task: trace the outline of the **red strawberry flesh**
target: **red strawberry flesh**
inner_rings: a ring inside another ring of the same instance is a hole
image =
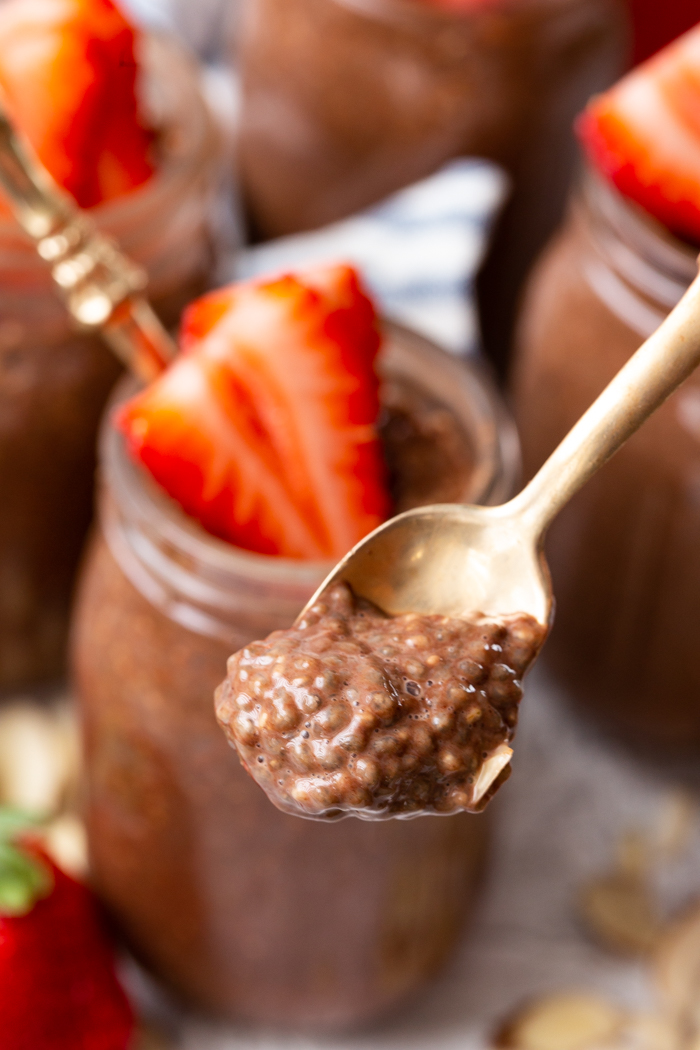
[[[134,1020],[130,1005],[115,973],[113,953],[95,901],[89,890],[59,869],[39,848],[26,841],[11,845],[3,840],[4,857],[10,851],[19,853],[26,865],[36,865],[37,873],[46,872],[50,879],[20,915],[4,914],[0,900],[0,1044],[3,1050],[127,1050],[131,1045],[134,1032]]]
[[[700,30],[698,26],[626,76],[611,89],[591,102],[578,121],[578,133],[590,160],[621,192],[680,237],[694,243],[700,243]]]
[[[150,155],[154,134],[142,124],[135,90],[138,70],[135,55],[136,33],[111,0],[10,0],[0,6],[0,91],[10,113],[54,178],[73,195],[80,207],[89,207],[124,193],[147,180],[154,173]]]
[[[182,322],[183,355],[159,379],[120,410],[116,417],[132,454],[147,467],[157,482],[212,534],[252,551],[301,559],[336,559],[385,518],[389,510],[382,453],[375,426],[379,409],[378,384],[374,366],[380,340],[374,310],[351,267],[335,266],[263,281],[247,282],[211,293],[190,306]]]

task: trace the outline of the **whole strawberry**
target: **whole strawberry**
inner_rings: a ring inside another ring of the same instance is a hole
[[[102,927],[96,904],[89,890],[56,867],[43,852],[26,838],[19,841],[17,835],[27,832],[20,817],[6,810],[0,810],[0,1045],[3,1050],[127,1050],[134,1033],[133,1015],[127,999],[116,977],[110,944]]]

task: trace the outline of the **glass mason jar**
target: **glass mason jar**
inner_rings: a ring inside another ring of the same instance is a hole
[[[486,819],[481,815],[369,823],[353,819],[325,825],[278,812],[243,769],[214,720],[213,692],[225,675],[227,656],[248,642],[290,624],[331,566],[252,554],[211,537],[190,520],[124,454],[122,441],[106,422],[102,443],[101,529],[84,567],[74,622],[73,649],[75,677],[85,733],[87,818],[93,882],[139,957],[174,988],[199,1006],[240,1020],[288,1029],[349,1027],[377,1017],[424,983],[447,957],[468,914],[484,858]],[[475,367],[455,359],[408,332],[394,328],[381,354],[384,404],[396,402],[396,390],[410,390],[411,412],[427,410],[439,469],[451,425],[467,450],[468,464],[457,499],[502,501],[511,492],[518,469],[517,438],[494,392]]]
[[[625,23],[621,0],[477,0],[451,11],[430,0],[251,0],[243,9],[237,44],[242,80],[238,151],[242,189],[255,236],[270,237],[315,227],[342,218],[435,171],[446,161],[460,155],[487,157],[505,166],[513,178],[513,197],[504,215],[479,289],[486,351],[498,359],[506,353],[517,290],[528,265],[561,216],[575,155],[571,123],[592,93],[609,85],[621,71]]]
[[[96,437],[101,411],[120,369],[99,337],[73,330],[43,262],[10,217],[0,220],[0,487],[3,493],[0,520],[0,688],[61,676],[64,666],[69,603],[76,567],[92,511]],[[157,170],[149,181],[123,196],[90,210],[99,226],[117,239],[124,251],[149,271],[151,299],[166,323],[174,323],[182,306],[203,287],[212,262],[207,213],[218,144],[212,123],[199,90],[197,73],[183,52],[165,38],[145,37],[142,57],[144,101],[159,132]]]
[[[677,749],[700,745],[700,669],[694,656],[700,613],[700,376],[693,375],[571,502],[553,525],[547,542],[558,612],[544,655],[569,692],[628,737],[655,748]],[[696,250],[672,237],[607,184],[588,173],[565,224],[541,260],[529,284],[520,321],[514,387],[516,417],[520,427],[526,473],[530,476],[633,352],[655,330],[696,274]]]

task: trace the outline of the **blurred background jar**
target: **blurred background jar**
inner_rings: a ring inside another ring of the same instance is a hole
[[[424,984],[446,959],[465,925],[484,860],[486,817],[462,814],[437,820],[319,823],[278,812],[245,772],[214,719],[213,693],[225,674],[227,656],[248,642],[291,624],[330,566],[252,554],[209,536],[183,514],[124,453],[122,440],[106,421],[102,445],[101,529],[84,568],[74,623],[74,670],[85,735],[87,774],[87,818],[93,882],[138,956],[191,1002],[234,1018],[281,1028],[345,1028],[377,1018]],[[392,417],[405,430],[399,406],[432,434],[433,478],[446,498],[501,502],[512,490],[518,470],[517,438],[496,394],[478,371],[404,330],[394,329],[380,356],[386,442],[402,443],[390,434]],[[444,486],[454,485],[454,472],[444,466],[446,452],[456,441],[464,443],[459,462],[470,465],[450,497]],[[401,455],[414,460],[415,436],[395,463],[401,473]],[[413,497],[433,501],[413,484]]]
[[[618,0],[473,0],[448,3],[437,0],[248,0],[241,10],[237,41],[242,87],[238,148],[242,189],[254,236],[265,238],[314,227],[339,219],[436,170],[444,161],[459,155],[485,156],[504,165],[514,179],[514,191],[481,282],[481,308],[487,354],[504,362],[517,290],[527,266],[560,217],[575,155],[570,122],[591,93],[610,84],[624,61],[624,13]]]
[[[75,572],[92,512],[96,437],[100,415],[120,368],[100,338],[73,330],[44,263],[10,218],[0,218],[0,478],[3,498],[0,519],[0,689],[60,677],[64,670],[69,606]],[[137,189],[90,209],[99,227],[116,238],[124,251],[149,271],[151,301],[167,324],[174,323],[185,303],[204,288],[213,259],[207,221],[217,150],[216,134],[200,92],[197,71],[180,48],[165,38],[154,35],[143,38],[142,72],[143,104],[157,133],[156,173]]]
[[[544,655],[569,694],[628,738],[656,749],[678,750],[700,746],[700,666],[696,657],[700,602],[700,377],[693,375],[577,496],[553,524],[547,543],[557,605],[555,624]],[[645,338],[655,330],[696,274],[696,250],[678,240],[600,178],[587,172],[564,225],[544,254],[529,283],[520,320],[513,390],[527,477],[532,475],[563,436]]]
[[[700,13],[696,0],[674,0],[670,3],[661,4],[656,0],[627,0],[630,11],[632,26],[632,65],[636,65],[646,59],[696,24]]]

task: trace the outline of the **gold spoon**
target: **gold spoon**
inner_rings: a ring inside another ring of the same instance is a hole
[[[659,328],[633,355],[559,445],[532,480],[514,499],[504,505],[489,507],[446,504],[425,507],[403,513],[374,530],[336,566],[301,613],[300,618],[331,584],[345,580],[358,597],[367,598],[390,616],[410,613],[462,616],[477,612],[497,616],[518,612],[530,614],[542,624],[549,625],[553,609],[551,580],[542,548],[548,525],[579,488],[602,466],[688,376],[700,362],[700,275]]]
[[[45,260],[70,314],[80,327],[99,331],[127,368],[147,383],[156,377],[175,355],[177,348],[143,295],[147,280],[145,272],[120,253],[110,238],[98,232],[92,221],[54,181],[0,106],[0,183],[8,198],[17,221],[35,243],[38,254]]]

